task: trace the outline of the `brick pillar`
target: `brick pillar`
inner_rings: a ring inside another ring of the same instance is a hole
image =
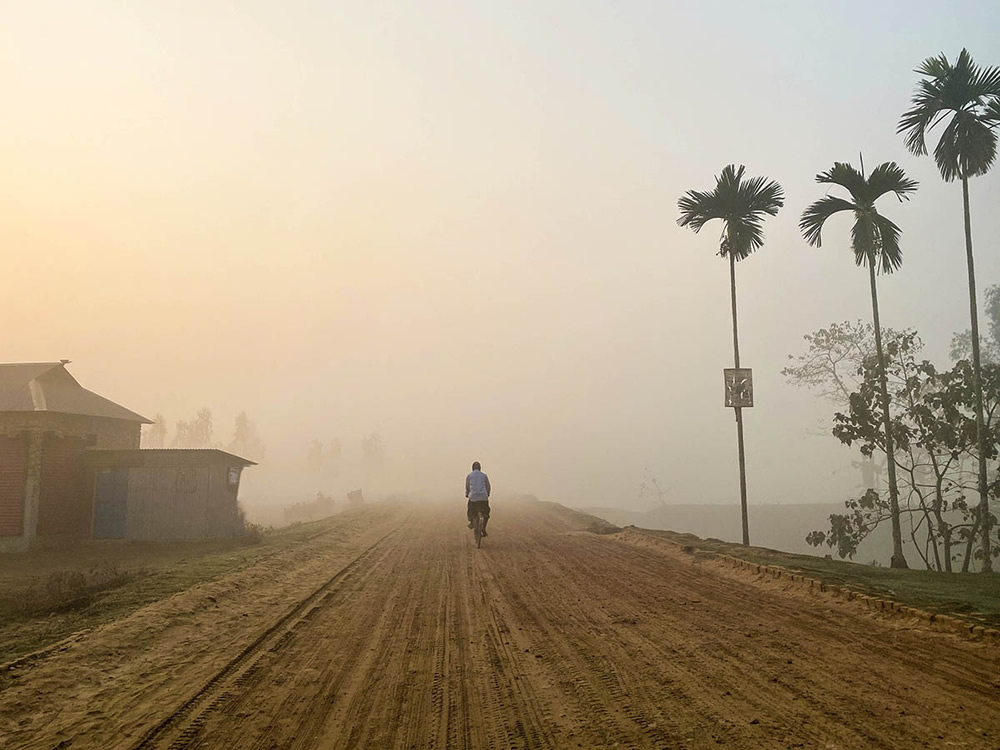
[[[42,459],[43,433],[40,429],[30,432],[28,439],[27,472],[25,497],[23,537],[28,543],[36,537],[39,513],[40,488]]]

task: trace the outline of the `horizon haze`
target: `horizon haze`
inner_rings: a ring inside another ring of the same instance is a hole
[[[928,359],[946,365],[952,335],[969,327],[960,183],[943,183],[931,157],[912,157],[895,131],[927,57],[968,49],[981,65],[1000,65],[1000,4],[770,2],[756,6],[734,3],[287,3],[66,4],[6,3],[0,38],[0,81],[8,99],[0,129],[2,244],[7,249],[0,287],[4,362],[73,360],[69,368],[82,385],[150,418],[162,413],[171,429],[204,406],[213,410],[216,442],[229,442],[236,414],[246,411],[268,451],[260,466],[246,471],[243,498],[253,507],[364,488],[379,493],[458,494],[471,462],[480,459],[499,493],[528,493],[577,507],[649,508],[657,501],[638,492],[645,475],[657,478],[668,504],[739,503],[733,412],[723,407],[723,368],[732,366],[728,264],[717,256],[720,225],[696,234],[677,226],[677,200],[686,190],[709,190],[727,163],[778,181],[786,193],[785,208],[765,222],[765,246],[737,266],[741,355],[754,372],[756,406],[745,412],[749,503],[836,503],[858,491],[857,452],[816,431],[836,407],[781,377],[788,356],[804,351],[803,335],[834,322],[871,319],[867,275],[853,264],[847,217],[831,220],[821,249],[808,248],[797,228],[802,209],[828,192],[813,178],[836,161],[896,162],[921,185],[911,201],[879,205],[902,229],[903,267],[878,282],[883,326],[920,332]],[[1000,282],[1000,169],[969,181],[979,290]],[[304,470],[311,441],[340,439],[349,471],[311,474]],[[384,471],[360,470],[361,440],[376,432],[385,443]]]

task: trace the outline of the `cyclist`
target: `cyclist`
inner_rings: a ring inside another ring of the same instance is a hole
[[[472,470],[467,476],[465,485],[466,489],[465,494],[468,500],[467,507],[468,527],[473,529],[473,514],[477,511],[482,511],[484,516],[484,524],[481,536],[487,536],[486,529],[490,516],[489,497],[491,490],[490,482],[488,476],[482,472],[480,462],[476,461],[472,465]]]

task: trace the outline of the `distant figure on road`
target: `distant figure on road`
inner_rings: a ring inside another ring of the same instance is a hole
[[[472,470],[467,476],[465,485],[466,489],[465,494],[468,500],[467,507],[468,527],[473,529],[473,511],[483,511],[485,519],[482,536],[487,536],[486,529],[490,516],[489,497],[491,490],[490,482],[488,476],[482,472],[480,462],[476,461],[472,465]]]

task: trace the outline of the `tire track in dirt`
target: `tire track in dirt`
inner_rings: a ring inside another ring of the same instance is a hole
[[[237,696],[261,682],[265,676],[265,666],[260,663],[269,656],[277,655],[294,640],[296,631],[313,620],[323,607],[331,605],[336,599],[336,587],[343,582],[349,582],[359,569],[364,570],[369,557],[377,554],[399,530],[395,529],[377,541],[282,616],[207,682],[199,691],[143,736],[135,745],[136,750],[164,745],[178,749],[196,746],[210,714],[240,704]]]
[[[181,745],[164,743],[166,747],[222,747],[235,741],[254,747],[294,746],[311,747],[426,747],[505,748],[553,746],[528,682],[519,671],[505,642],[504,624],[491,610],[483,592],[479,567],[465,534],[452,532],[441,538],[443,516],[436,514],[413,520],[391,551],[361,559],[354,572],[356,586],[346,577],[328,606],[317,607],[319,614],[301,618],[285,635],[276,639],[245,678],[231,683]],[[303,680],[299,676],[319,671],[319,679]],[[253,717],[245,708],[255,706]]]
[[[709,722],[719,726],[721,736],[716,738],[728,743],[732,739],[725,730],[727,725],[739,718],[741,707],[720,697],[734,692],[715,688],[733,676],[720,672],[715,663],[725,666],[734,652],[726,644],[705,638],[704,633],[711,633],[713,623],[702,624],[689,622],[705,602],[701,597],[689,603],[697,606],[681,620],[661,612],[651,621],[645,608],[635,606],[634,591],[624,601],[619,593],[623,587],[619,578],[614,589],[603,587],[592,571],[583,569],[595,596],[594,609],[603,614],[592,618],[590,628],[601,636],[586,646],[581,656],[606,685],[614,682],[613,664],[619,663],[632,673],[638,700],[622,702],[626,715],[642,727],[657,730],[649,739],[661,742],[672,736],[692,734],[697,723]],[[661,693],[665,690],[674,708],[672,725],[665,732],[661,729],[665,716],[648,715],[649,708],[656,703],[646,699],[644,693]],[[756,678],[764,669],[759,667],[739,676],[743,694],[759,695],[767,692],[761,680]],[[755,714],[744,717],[747,722],[765,719],[768,705],[758,697],[751,708]],[[643,570],[632,560],[633,571],[621,570],[622,575],[640,576]],[[695,725],[677,720],[690,711],[697,715]],[[615,571],[615,560],[603,558],[601,565],[611,572]],[[785,701],[778,697],[775,719],[783,713]],[[646,587],[656,588],[659,582],[654,578],[646,582]],[[704,597],[706,588],[701,587],[697,596]],[[638,658],[641,653],[647,656],[645,663]],[[659,600],[669,596],[668,588]],[[560,586],[573,586],[572,581]]]

